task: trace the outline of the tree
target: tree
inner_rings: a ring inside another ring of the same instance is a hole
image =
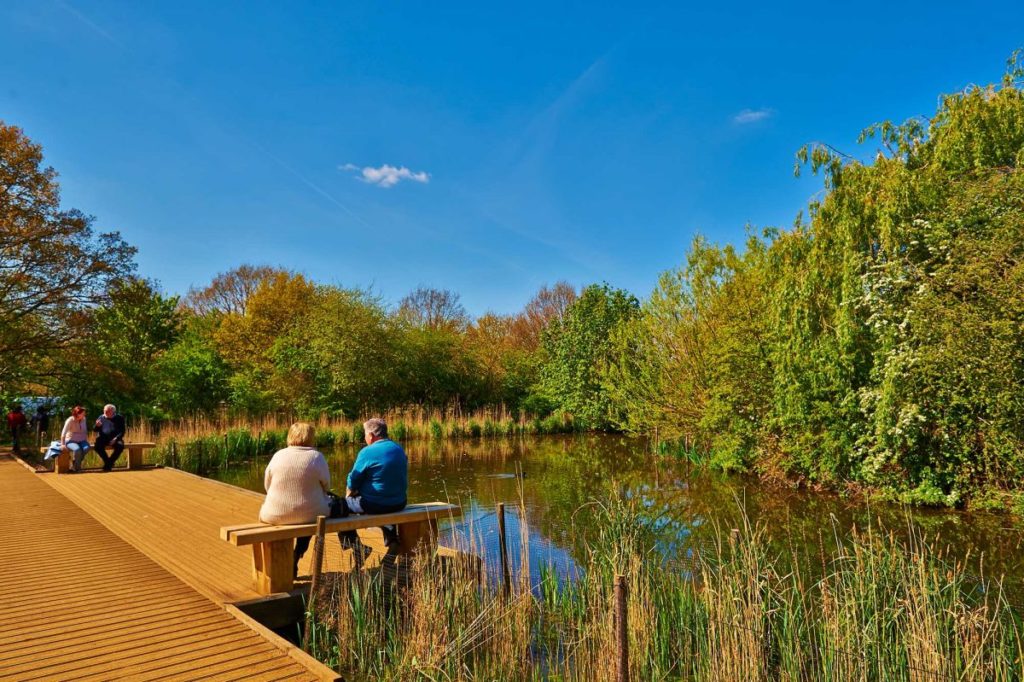
[[[17,390],[32,382],[50,386],[67,376],[60,363],[51,362],[55,354],[76,342],[76,335],[70,332],[72,324],[92,306],[102,302],[105,292],[119,280],[131,276],[135,268],[133,260],[135,249],[127,245],[116,232],[96,233],[93,229],[94,219],[75,209],[61,209],[56,170],[43,166],[42,148],[25,136],[21,129],[0,122],[0,392]]]
[[[541,369],[540,392],[553,400],[558,407],[571,413],[580,425],[590,428],[606,428],[616,421],[615,413],[617,408],[602,385],[602,376],[611,357],[610,335],[613,329],[637,315],[639,301],[625,290],[611,288],[607,284],[586,286],[579,298],[567,310],[563,319],[552,322],[544,333],[542,342],[547,355]]]
[[[222,315],[234,314],[245,315],[249,299],[262,285],[285,271],[267,266],[255,266],[244,264],[234,269],[217,275],[208,286],[202,289],[190,289],[182,304],[199,315],[217,314]]]
[[[539,367],[539,354],[534,346],[518,332],[519,317],[497,315],[489,313],[480,317],[466,330],[465,341],[467,352],[472,356],[480,374],[481,401],[491,404],[504,404],[516,408],[528,394],[530,386],[537,382]]]
[[[460,302],[458,294],[451,291],[422,287],[418,287],[400,301],[398,314],[401,319],[414,326],[433,330],[446,329],[462,332],[469,323],[468,314]]]
[[[640,314],[612,330],[612,357],[603,376],[603,386],[619,409],[616,425],[634,433],[658,433],[664,440],[684,440],[713,454],[714,462],[720,469],[745,469],[770,425],[772,373],[770,355],[772,348],[768,319],[764,313],[771,287],[766,261],[768,244],[751,236],[742,255],[731,246],[715,247],[698,238],[693,242],[685,267],[661,274],[658,287],[644,303]]]
[[[158,359],[174,342],[179,332],[180,316],[177,309],[178,298],[163,296],[152,282],[140,279],[129,279],[112,284],[104,303],[89,312],[87,329],[82,338],[85,343],[75,349],[70,358],[81,367],[63,387],[79,401],[97,404],[114,401],[126,413],[150,413],[159,398],[155,390],[155,367]]]
[[[185,313],[176,341],[156,360],[153,370],[154,380],[154,404],[166,413],[177,416],[214,411],[229,399],[229,369],[217,351],[213,339],[215,323],[211,318]]]
[[[577,298],[576,290],[565,281],[560,281],[549,287],[544,285],[526,305],[521,313],[514,318],[513,332],[517,335],[522,346],[531,350],[539,349],[544,330],[553,322],[560,322]]]
[[[275,369],[274,383],[299,411],[310,414],[339,413],[355,418],[365,409],[383,409],[402,403],[395,400],[401,388],[398,377],[402,360],[396,352],[397,332],[390,323],[380,302],[364,291],[326,286],[318,286],[300,316],[272,342],[270,353]]]
[[[289,408],[294,391],[293,384],[275,372],[274,345],[279,338],[287,336],[313,303],[316,287],[301,275],[278,271],[269,278],[261,282],[247,300],[244,313],[228,313],[221,317],[213,334],[213,339],[219,354],[232,371],[229,380],[233,403],[240,409],[256,413],[281,408]]]

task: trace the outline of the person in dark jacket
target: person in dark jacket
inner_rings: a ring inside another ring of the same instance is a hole
[[[27,425],[27,421],[22,409],[21,405],[15,405],[11,411],[7,414],[7,423],[10,431],[14,454],[20,454],[20,436]]]
[[[36,435],[36,443],[37,447],[41,445],[42,436],[48,433],[49,429],[49,418],[48,409],[45,405],[40,404],[31,418],[30,423],[33,431]]]
[[[93,430],[98,433],[95,443],[95,450],[103,461],[103,471],[111,471],[115,463],[124,449],[124,439],[126,428],[124,417],[116,412],[116,406],[109,404],[104,407],[103,415],[96,420]],[[113,445],[112,455],[107,456],[106,447]]]

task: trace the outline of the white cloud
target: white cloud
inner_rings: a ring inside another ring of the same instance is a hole
[[[427,184],[431,176],[425,171],[415,172],[404,166],[398,167],[385,164],[379,167],[360,167],[350,163],[339,166],[339,170],[348,172],[359,171],[359,180],[384,188],[389,188],[404,180]]]
[[[741,125],[755,123],[768,119],[775,114],[774,109],[768,108],[760,109],[745,109],[741,111],[732,118],[733,122]]]

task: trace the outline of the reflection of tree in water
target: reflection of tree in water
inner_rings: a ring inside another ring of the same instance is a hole
[[[809,569],[821,571],[821,557],[831,555],[837,543],[849,541],[854,526],[907,537],[910,527],[949,547],[954,558],[965,558],[977,569],[978,558],[984,558],[985,576],[996,577],[1005,574],[1011,591],[1017,594],[1024,579],[1023,532],[1012,528],[1007,517],[989,514],[909,509],[887,504],[872,505],[834,495],[763,486],[757,480],[697,471],[683,461],[648,455],[643,441],[612,436],[555,436],[523,439],[478,439],[412,442],[405,444],[410,457],[410,500],[453,499],[482,515],[492,512],[497,501],[518,506],[522,494],[531,533],[541,536],[534,551],[552,553],[553,546],[579,562],[588,556],[599,516],[588,504],[618,495],[635,500],[647,522],[645,529],[655,552],[668,559],[685,559],[692,550],[704,547],[743,524],[743,514],[766,529],[773,554],[786,563],[795,555]],[[263,462],[242,469],[223,473],[221,478],[262,493]],[[341,484],[359,448],[345,445],[329,453],[335,489]]]

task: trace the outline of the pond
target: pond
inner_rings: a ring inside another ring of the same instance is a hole
[[[517,565],[521,531],[527,531],[531,577],[548,565],[565,578],[588,551],[580,536],[594,518],[594,505],[615,492],[639,499],[657,530],[657,550],[665,560],[680,560],[682,566],[694,550],[748,521],[763,526],[780,556],[821,557],[850,536],[853,527],[874,529],[906,536],[915,531],[948,548],[952,557],[965,560],[969,569],[994,579],[1005,575],[1005,587],[1016,602],[1024,593],[1024,530],[1013,527],[1010,518],[996,514],[907,508],[896,505],[867,503],[830,494],[766,486],[754,478],[707,473],[676,459],[649,454],[646,441],[613,436],[595,435],[449,441],[415,441],[404,444],[410,460],[410,501],[450,500],[463,505],[464,517],[441,531],[443,544],[466,546],[489,556],[488,566],[498,566],[496,504],[505,502],[511,558]],[[213,474],[217,479],[263,493],[263,461]],[[342,488],[358,446],[341,446],[327,451],[335,490]],[[520,509],[525,516],[525,529],[519,525]]]

